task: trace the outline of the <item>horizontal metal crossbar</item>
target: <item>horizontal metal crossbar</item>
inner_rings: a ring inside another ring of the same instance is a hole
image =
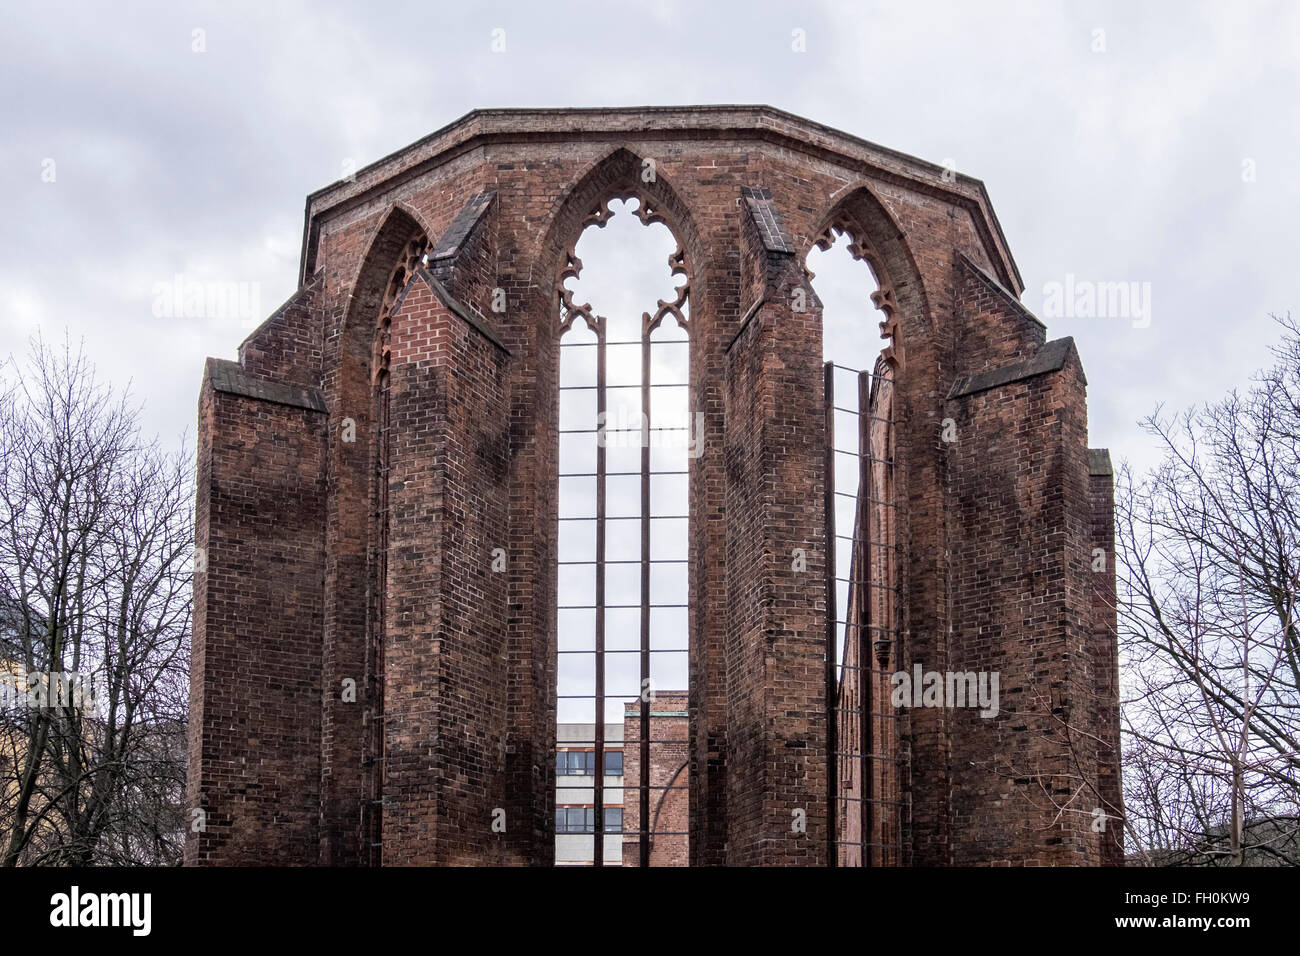
[[[598,520],[611,521],[634,520],[639,521],[643,519],[641,515],[633,516],[604,516],[601,520],[594,516],[584,517],[563,517],[556,519],[560,521],[594,521]],[[685,520],[689,519],[690,515],[650,515],[648,520]]]
[[[556,654],[584,654],[593,655],[599,653],[608,654],[642,654],[641,648],[628,649],[607,649],[599,652],[593,649],[561,650],[557,650]],[[689,654],[689,648],[651,648],[646,652],[652,654]]]
[[[598,834],[604,837],[619,837],[646,834],[648,830],[622,829],[616,830],[604,829]],[[593,836],[597,835],[593,829],[575,830],[557,830],[555,834],[563,836]],[[654,838],[669,836],[690,836],[687,831],[669,831],[655,830],[650,835]],[[591,863],[588,861],[571,861],[557,865],[565,867],[578,866]],[[567,809],[589,809],[590,807],[579,807],[568,804]]]
[[[870,546],[887,549],[901,550],[897,544],[891,545],[887,543],[874,540],[866,541],[859,537],[851,535],[842,535],[836,534],[835,539],[857,542],[872,545]]]
[[[643,604],[637,603],[638,604],[620,605],[609,604],[597,605],[558,605],[556,610],[573,609],[596,609],[600,607],[607,609],[626,609],[633,608],[640,609]],[[688,608],[690,604],[651,604],[647,606],[652,609],[659,608]]]
[[[635,427],[621,428],[568,429],[562,429],[557,432],[560,434],[638,434],[644,431],[659,432],[682,432],[691,430],[691,426],[659,426],[646,428]]]
[[[603,386],[606,391],[618,389],[639,389],[646,387],[653,389],[660,388],[689,388],[689,382],[675,383],[670,383],[629,384],[607,384]],[[578,391],[599,390],[601,385],[584,385],[580,386],[560,386],[558,391]]]
[[[868,503],[885,507],[893,508],[897,508],[896,504],[892,502],[887,502],[875,499],[867,499]],[[836,491],[835,495],[852,499],[856,501],[859,500],[859,493],[842,492]]]
[[[866,370],[862,369],[854,368],[831,361],[823,364],[840,370],[850,372],[854,374],[860,374]],[[872,373],[873,378],[892,381],[892,376],[883,375],[879,375]]]
[[[558,565],[579,565],[592,566],[602,563],[607,565],[612,564],[630,564],[639,565],[643,563],[640,559],[608,559],[603,562],[595,560],[571,561],[558,561]],[[648,564],[684,564],[689,563],[689,559],[651,559]]]
[[[880,463],[893,467],[894,463],[893,459],[880,458],[864,455],[860,452],[852,451],[844,449],[834,449],[834,454],[844,455],[860,459],[867,458],[874,463]]]
[[[834,410],[861,418],[866,417],[873,421],[883,422],[889,424],[894,424],[895,420],[889,417],[875,416],[864,416],[864,413],[857,409],[838,406],[834,406]]]
[[[631,471],[615,472],[605,471],[605,477],[639,477],[643,474],[639,471]],[[650,477],[665,475],[689,475],[689,470],[674,470],[672,471],[653,471],[646,473]],[[582,473],[563,473],[558,475],[559,478],[588,477],[599,477],[600,473],[596,472],[586,472]]]
[[[843,578],[836,576],[835,581],[842,583],[857,584],[861,585],[863,584],[876,589],[891,591],[898,591],[898,588],[886,585],[875,584],[862,579],[857,579]]]
[[[618,340],[620,341],[592,342],[561,342],[560,348],[589,348],[603,345],[608,347],[617,346],[639,346],[646,343],[642,340]],[[652,338],[648,341],[651,346],[660,345],[689,345],[691,341],[687,338],[677,339],[664,339],[656,340]]]
[[[678,784],[680,785],[649,785],[645,789],[662,791],[675,790],[689,790],[689,785]],[[557,789],[580,791],[596,789],[594,784],[581,784],[569,785],[557,785]],[[613,786],[609,787],[602,786],[601,790],[637,790],[641,789],[640,785],[630,786],[622,787]],[[557,773],[557,777],[563,778],[567,775]],[[619,774],[606,774],[603,776],[619,776]],[[682,743],[683,741],[678,740],[674,741],[659,741]]]
[[[639,744],[640,740],[639,736],[625,738],[621,740],[605,740],[606,749],[617,753],[619,743],[630,745]],[[566,740],[558,742],[557,749],[572,748],[576,746],[587,746],[594,747],[594,740]],[[650,738],[649,743],[682,743],[681,738]],[[561,777],[575,776],[579,777],[594,776],[594,774],[582,774],[578,775],[556,774]],[[566,787],[564,789],[583,789],[584,786]],[[639,714],[629,719],[639,719]],[[625,789],[638,789],[632,786]]]
[[[621,701],[628,702],[639,700],[639,697],[634,693],[630,695],[616,695],[606,694],[603,699],[615,702]],[[573,695],[557,695],[557,699],[589,700],[596,699],[598,695],[592,694],[575,694]],[[677,653],[687,653],[682,650]]]

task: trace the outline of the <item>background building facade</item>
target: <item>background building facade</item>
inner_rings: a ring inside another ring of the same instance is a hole
[[[557,865],[591,865],[594,859],[596,840],[593,782],[597,766],[594,753],[595,727],[591,724],[558,724],[557,729],[556,764],[555,861]],[[621,865],[624,825],[624,754],[622,743],[624,729],[622,724],[610,723],[605,726],[603,825],[604,865]]]

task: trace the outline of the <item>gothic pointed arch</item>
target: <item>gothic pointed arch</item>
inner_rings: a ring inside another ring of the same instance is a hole
[[[664,388],[690,390],[690,375],[678,385],[653,384],[651,354],[661,346],[686,346],[680,357],[685,372],[694,355],[688,344],[694,319],[694,268],[703,256],[693,216],[680,196],[657,168],[653,158],[618,147],[594,163],[575,183],[553,216],[543,244],[536,284],[550,293],[542,313],[557,345],[554,355],[569,351],[559,340],[578,325],[593,335],[599,371],[595,380],[597,421],[605,414],[607,389],[640,388],[639,408],[642,422],[639,480],[641,489],[640,524],[641,555],[639,680],[644,688],[673,652],[663,649],[661,608],[686,608],[689,571],[680,580],[681,593],[666,605],[655,604],[653,625],[648,582],[652,564],[658,568],[664,561],[650,558],[652,533],[658,550],[663,544],[660,520],[666,518],[656,492],[652,502],[651,485],[690,471],[684,450],[681,461],[668,467],[659,453],[672,454],[669,449],[657,450],[653,467],[650,449],[665,421],[660,404]],[[676,244],[666,257],[669,275],[686,279],[665,298],[643,304],[638,331],[620,321],[611,322],[589,303],[577,301],[565,282],[580,277],[583,265],[575,249],[593,227],[601,231],[614,215],[633,215],[644,225],[663,225]],[[594,511],[595,547],[591,560],[594,588],[595,623],[589,634],[583,626],[575,632],[558,609],[554,632],[568,653],[593,654],[594,739],[589,742],[600,764],[605,745],[603,714],[606,706],[624,696],[604,677],[607,655],[603,607],[621,605],[606,590],[606,540],[625,533],[637,536],[636,524],[613,526],[602,502],[612,480],[625,493],[629,474],[619,468],[636,468],[635,463],[607,468],[604,443],[598,440],[591,478],[565,472],[573,471],[558,454],[553,475],[562,483],[592,484],[598,503]],[[634,717],[625,734],[625,746],[641,746],[644,760],[648,760],[650,724],[647,701],[642,697],[640,718]],[[619,339],[640,341],[641,365],[639,375],[612,360],[606,373],[608,347],[626,348],[630,343]],[[596,845],[608,846],[603,835],[605,796],[598,775],[592,791]],[[638,820],[650,819],[651,789],[647,783],[623,798],[640,807]],[[670,318],[688,341],[652,342],[666,318]],[[574,570],[566,541],[566,526],[561,522],[553,558]],[[572,396],[572,379],[567,383],[557,371],[553,396]],[[689,532],[682,527],[680,565],[687,565]],[[637,859],[650,859],[643,831]],[[562,673],[557,701],[563,704],[566,693]],[[681,612],[681,631],[689,632],[688,614]],[[618,675],[617,658],[611,658],[612,675]],[[658,655],[651,666],[652,642]],[[580,353],[585,346],[568,339]],[[681,664],[683,682],[690,668]],[[583,650],[572,649],[576,638]],[[682,505],[691,500],[687,491]]]
[[[830,603],[836,621],[839,669],[834,709],[837,754],[835,820],[837,865],[858,867],[898,864],[902,851],[902,779],[896,722],[889,718],[890,706],[883,674],[896,665],[902,651],[903,609],[893,595],[899,593],[901,568],[895,447],[899,412],[895,402],[898,382],[906,376],[906,328],[919,340],[922,332],[905,321],[908,316],[925,316],[914,264],[898,227],[869,187],[864,185],[848,191],[824,214],[805,254],[804,270],[810,281],[816,278],[806,264],[813,249],[828,250],[844,237],[849,257],[868,266],[877,288],[869,295],[870,306],[879,311],[880,336],[886,343],[878,355],[839,352],[825,339],[825,388],[832,389],[834,376],[853,388],[826,401],[845,415],[839,425],[849,426],[850,436],[828,429],[836,456],[850,455],[858,473],[838,467],[827,468],[835,505],[831,520],[842,555],[837,560],[844,591],[842,608]]]
[[[383,571],[365,542],[384,530],[375,523],[376,499],[384,485],[375,478],[385,452],[375,437],[384,413],[388,313],[429,246],[428,234],[413,209],[395,203],[378,222],[352,279],[350,296],[337,346],[335,399],[330,410],[328,534],[340,543],[327,560],[326,582],[324,685],[337,688],[344,679],[359,680],[357,704],[343,703],[337,694],[325,695],[322,749],[332,770],[322,781],[322,811],[329,824],[323,829],[322,858],[345,864],[373,862],[378,819],[362,801],[360,818],[355,811],[359,795],[377,793],[378,782],[373,771],[383,741],[379,733],[382,608],[379,597]]]
[[[920,325],[929,312],[919,270],[902,231],[889,211],[869,185],[863,183],[847,190],[828,207],[816,221],[820,226],[807,243],[802,256],[806,271],[807,256],[813,248],[828,249],[840,234],[850,238],[848,250],[853,259],[866,262],[879,288],[871,295],[872,304],[882,312],[881,335],[890,342],[884,350],[884,357],[890,365],[899,368],[903,367],[907,337],[920,338],[923,330]]]
[[[680,248],[673,254],[671,263],[673,274],[688,274],[688,282],[698,285],[701,279],[690,275],[688,263],[703,262],[706,254],[695,217],[679,193],[658,168],[653,156],[643,156],[626,147],[618,147],[597,160],[578,178],[559,203],[547,227],[541,247],[536,277],[549,290],[552,282],[562,288],[565,279],[578,274],[582,263],[573,255],[573,249],[589,225],[603,226],[609,217],[608,202],[637,198],[639,206],[635,213],[644,224],[663,223],[680,243]]]
[[[420,260],[411,261],[411,252],[418,245],[422,256],[430,244],[430,233],[419,214],[405,203],[394,203],[378,223],[349,283],[344,287],[352,290],[344,323],[345,340],[359,322],[373,333],[379,313],[386,301],[391,305],[392,295],[391,287],[398,266],[404,267],[407,279]]]

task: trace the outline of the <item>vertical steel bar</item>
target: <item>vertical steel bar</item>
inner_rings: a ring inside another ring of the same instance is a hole
[[[859,454],[858,524],[860,529],[860,541],[854,543],[861,553],[856,577],[859,590],[858,652],[860,701],[859,706],[861,752],[860,765],[861,859],[863,868],[873,865],[873,806],[874,800],[873,677],[875,662],[872,625],[872,604],[874,593],[872,586],[872,497],[872,415],[870,407],[870,375],[866,370],[858,374]]]
[[[602,319],[597,330],[597,420],[596,487],[595,670],[595,710],[593,798],[594,816],[593,843],[593,866],[603,867],[604,848],[603,843],[604,775],[605,613],[606,505],[606,420],[607,416],[606,393],[606,323]]]
[[[825,659],[825,684],[827,724],[827,866],[838,866],[838,838],[837,803],[838,799],[837,710],[837,650],[835,500],[834,388],[834,365],[827,361],[824,365],[825,474],[824,487],[825,590],[826,608]]]
[[[648,868],[650,851],[650,703],[647,691],[650,679],[650,533],[650,476],[651,454],[649,441],[651,406],[650,372],[651,366],[650,329],[643,324],[642,350],[641,393],[643,422],[641,457],[641,549],[640,718],[639,826],[638,831],[639,846],[638,865]]]

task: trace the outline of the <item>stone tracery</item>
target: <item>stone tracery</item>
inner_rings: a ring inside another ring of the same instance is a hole
[[[577,305],[573,298],[574,292],[564,286],[567,279],[579,277],[583,266],[582,260],[575,253],[576,246],[589,226],[603,228],[615,214],[609,207],[612,202],[636,199],[639,205],[632,212],[644,225],[663,224],[673,231],[671,226],[650,199],[638,190],[621,190],[601,201],[582,221],[575,237],[566,252],[565,261],[557,280],[557,293],[559,301],[561,335],[569,330],[575,320],[581,318],[588,328],[598,335],[603,335],[606,322],[605,318],[595,313],[591,303]],[[649,332],[658,327],[665,316],[672,315],[682,329],[689,333],[689,321],[683,310],[689,298],[690,283],[684,248],[679,240],[677,248],[667,257],[671,276],[687,276],[687,281],[676,288],[677,294],[673,301],[658,300],[655,312],[643,314],[644,331]]]
[[[878,288],[870,297],[874,306],[885,314],[885,318],[880,324],[881,337],[890,340],[890,344],[883,350],[883,358],[894,369],[902,368],[903,352],[900,338],[895,295],[881,256],[866,237],[865,233],[848,214],[842,211],[835,215],[826,227],[813,242],[813,246],[824,251],[831,249],[839,235],[847,235],[850,240],[847,250],[854,260],[866,262],[876,280]],[[814,276],[805,266],[805,271],[811,280]]]

